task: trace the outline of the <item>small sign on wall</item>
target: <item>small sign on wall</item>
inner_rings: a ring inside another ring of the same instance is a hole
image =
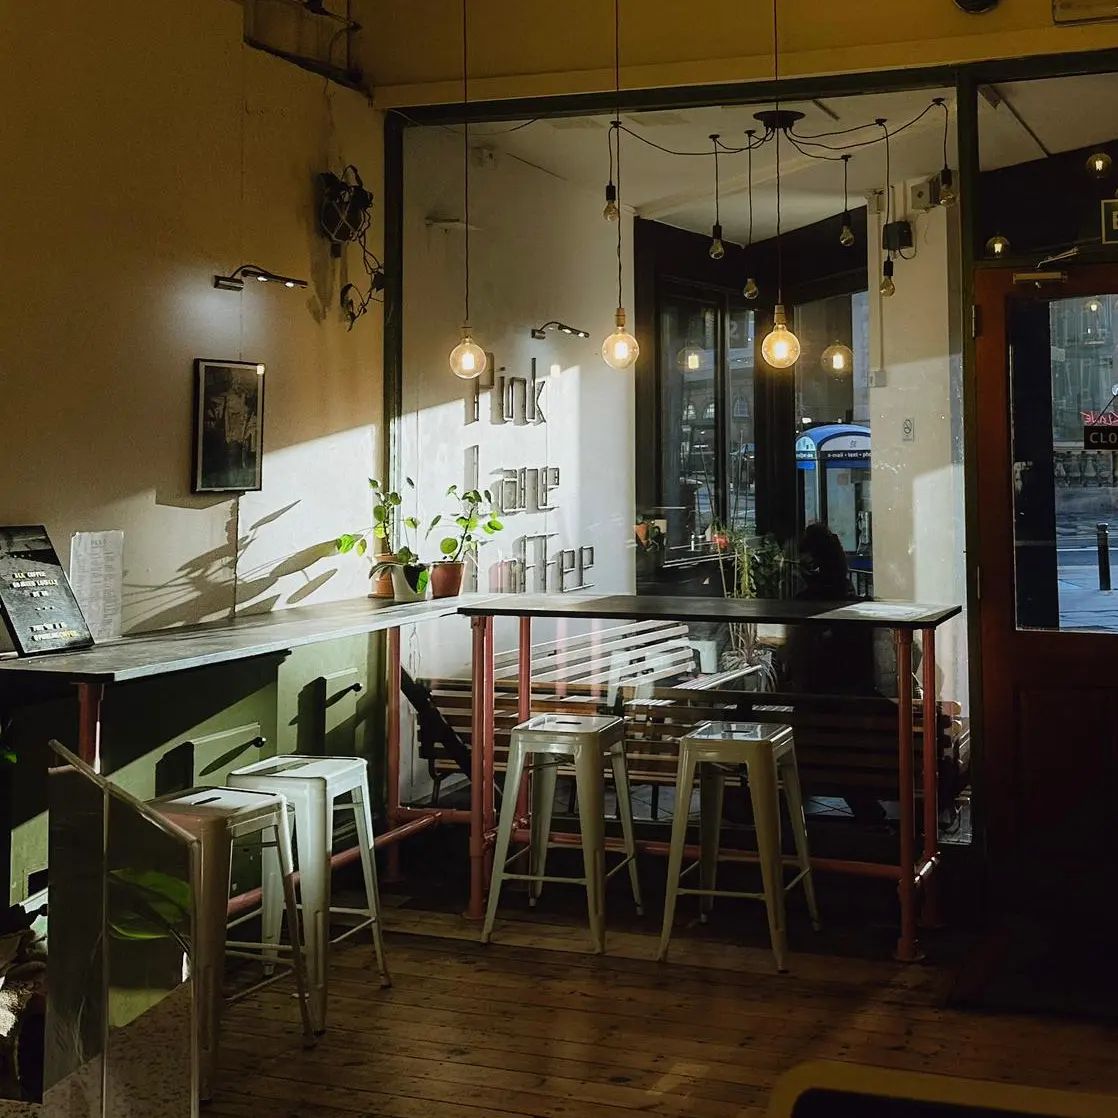
[[[1085,450],[1118,450],[1118,423],[1088,423],[1083,426],[1083,445]]]
[[[1111,198],[1101,200],[1101,238],[1103,244],[1113,244],[1118,243],[1118,198]]]

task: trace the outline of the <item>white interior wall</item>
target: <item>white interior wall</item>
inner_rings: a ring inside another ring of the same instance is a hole
[[[881,274],[880,223],[871,215],[868,239],[870,332],[873,542],[875,596],[954,605],[965,601],[965,558],[961,364],[952,330],[957,233],[953,210],[938,207],[926,213],[904,213],[905,182],[894,186],[898,217],[908,217],[915,225],[915,256],[895,263],[896,294],[884,299],[878,289]],[[937,654],[943,697],[966,704],[968,687],[965,617],[956,618],[938,631]],[[906,441],[905,420],[913,420],[912,438]]]
[[[242,6],[219,0],[153,6],[140,0],[115,0],[110,19],[103,5],[73,5],[47,28],[35,4],[5,9],[5,67],[0,68],[0,185],[8,216],[3,238],[7,286],[0,304],[0,372],[6,419],[0,450],[0,523],[45,523],[65,562],[74,530],[123,529],[125,542],[125,629],[143,629],[227,616],[236,608],[261,609],[365,593],[363,565],[334,557],[331,541],[342,530],[368,521],[366,478],[376,455],[381,410],[380,307],[348,333],[338,305],[339,288],[358,273],[356,249],[339,263],[316,231],[314,175],[353,161],[374,188],[382,176],[381,117],[362,96],[242,44]],[[190,494],[193,361],[200,356],[266,363],[263,491],[235,499]],[[247,261],[310,281],[305,292],[249,283],[242,295],[213,289],[213,277]]]

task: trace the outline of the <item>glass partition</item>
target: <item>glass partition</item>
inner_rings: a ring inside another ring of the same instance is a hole
[[[50,881],[46,1011],[39,1099],[27,1080],[22,1101],[0,1101],[0,1118],[151,1118],[192,1118],[198,1113],[193,976],[194,913],[198,870],[196,841],[105,780],[58,743],[50,743],[58,762],[49,772]]]

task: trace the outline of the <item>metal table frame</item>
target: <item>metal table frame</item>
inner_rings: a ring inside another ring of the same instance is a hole
[[[242,616],[231,622],[217,622],[126,637],[81,650],[30,657],[0,658],[0,674],[15,673],[18,678],[50,680],[75,686],[78,706],[78,757],[100,773],[101,767],[101,709],[106,689],[113,685],[268,655],[282,655],[304,645],[386,631],[388,657],[387,788],[388,828],[375,835],[375,848],[388,848],[388,873],[398,872],[398,842],[438,823],[453,812],[424,813],[400,807],[399,791],[400,757],[400,628],[457,614],[462,602],[452,599],[406,604],[368,598]],[[335,866],[357,859],[359,853],[356,847],[333,856]],[[233,910],[252,906],[259,890],[234,899]]]
[[[533,618],[711,621],[732,623],[832,625],[838,622],[893,630],[896,647],[898,706],[900,853],[898,865],[812,857],[814,869],[896,881],[899,895],[900,928],[895,957],[905,962],[921,959],[917,933],[918,915],[926,927],[939,924],[938,760],[936,747],[938,718],[935,643],[936,628],[961,612],[960,606],[929,606],[905,602],[845,603],[645,597],[633,595],[591,596],[504,595],[463,605],[460,612],[472,618],[472,700],[471,803],[469,819],[470,893],[466,916],[479,921],[483,916],[496,822],[494,803],[494,617],[509,616],[519,618],[519,720],[531,716],[531,627]],[[919,630],[923,639],[922,686],[923,846],[917,851],[916,835],[912,669],[913,634]],[[668,843],[639,839],[638,850],[665,855]],[[525,825],[516,831],[519,842],[529,837]],[[741,860],[755,860],[755,855],[739,851]]]

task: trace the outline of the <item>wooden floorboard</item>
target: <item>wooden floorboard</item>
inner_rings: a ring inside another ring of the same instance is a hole
[[[218,1118],[371,1118],[481,1118],[512,1116],[630,1118],[634,1110],[662,1118],[761,1118],[776,1078],[800,1061],[822,1059],[1118,1095],[1113,1030],[1093,1023],[945,1009],[949,975],[932,968],[797,952],[789,975],[775,975],[768,952],[679,936],[668,964],[654,962],[655,936],[612,932],[605,957],[588,953],[584,929],[566,924],[503,920],[492,945],[477,944],[478,927],[452,915],[396,908],[387,914],[392,989],[379,988],[368,945],[352,941],[336,951],[331,966],[329,1030],[312,1050],[303,1048],[291,989],[277,984],[227,1009],[216,1097],[208,1112]]]

